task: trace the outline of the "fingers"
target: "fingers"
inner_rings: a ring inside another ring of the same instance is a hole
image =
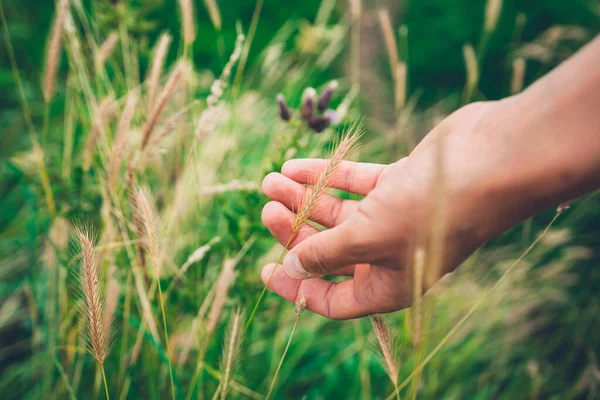
[[[289,210],[296,211],[302,205],[302,201],[306,198],[311,189],[279,173],[271,173],[264,178],[262,186],[264,192],[268,197],[285,205]],[[326,227],[332,227],[337,225],[347,219],[357,208],[359,202],[348,200],[344,201],[334,196],[324,193],[320,197],[315,207],[314,217],[314,221]]]
[[[356,280],[347,280],[339,283],[317,279],[301,281],[289,278],[280,266],[275,269],[276,264],[269,264],[261,271],[261,278],[266,284],[274,268],[275,271],[268,285],[269,288],[290,302],[295,303],[305,296],[307,309],[323,316],[334,319],[348,319],[366,316],[373,312],[370,303],[364,304],[357,295],[359,288],[356,284]]]
[[[295,216],[280,203],[276,202],[269,202],[263,209],[262,220],[272,234],[281,245],[285,246],[292,235],[292,224]],[[309,225],[304,225],[297,234],[288,246],[289,249],[293,248],[299,243],[308,237],[313,235],[319,232],[319,230]],[[352,276],[354,273],[354,265],[349,265],[335,271],[334,275],[343,276]]]
[[[330,274],[347,265],[373,262],[373,255],[377,250],[372,246],[368,246],[372,234],[367,223],[359,222],[363,219],[352,217],[340,225],[307,237],[296,245],[286,256],[283,261],[283,269],[292,279],[306,279]]]
[[[273,201],[265,205],[262,212],[262,221],[279,243],[284,246],[288,244],[288,248],[292,248],[308,237],[319,232],[316,228],[305,224],[299,231],[294,238],[291,243],[287,244],[292,236],[292,226],[295,216],[283,204]]]
[[[380,175],[388,165],[365,163],[360,163],[348,161],[343,161],[332,178],[331,187],[358,194],[367,195],[376,185]],[[318,159],[294,159],[286,162],[282,168],[282,174],[299,183],[304,184],[311,184],[328,163],[328,160]]]

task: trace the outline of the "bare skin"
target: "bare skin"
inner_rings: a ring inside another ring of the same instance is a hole
[[[451,272],[481,245],[522,221],[542,211],[583,195],[600,187],[600,36],[581,51],[519,95],[495,102],[474,103],[459,110],[447,118],[426,137],[409,156],[389,165],[345,162],[337,172],[332,187],[367,196],[361,201],[342,200],[327,194],[319,200],[315,221],[329,229],[321,231],[306,225],[291,244],[291,250],[269,284],[269,288],[291,302],[305,296],[309,310],[333,319],[347,319],[408,308],[412,298],[411,264],[415,249],[422,241],[434,211],[431,188],[435,165],[438,135],[444,135],[444,225],[442,273]],[[292,210],[301,200],[307,184],[324,167],[326,160],[300,159],[285,163],[280,173],[269,174],[263,181],[263,190],[272,200],[263,209],[263,221],[279,243],[286,244],[291,235]],[[339,283],[319,279],[324,275],[341,275],[352,277]],[[275,265],[270,263],[261,272],[265,283]]]

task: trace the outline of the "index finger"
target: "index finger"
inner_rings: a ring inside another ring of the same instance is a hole
[[[366,195],[375,188],[381,174],[389,166],[383,164],[363,163],[348,161],[342,161],[339,167],[334,173],[332,177],[330,187],[340,189],[348,192],[362,195]],[[328,160],[320,159],[295,159],[290,160],[283,164],[281,173],[297,182],[304,184],[313,184],[315,180],[323,169],[327,166]]]

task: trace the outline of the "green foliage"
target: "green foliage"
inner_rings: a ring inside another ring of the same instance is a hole
[[[50,213],[38,162],[27,130],[5,42],[0,43],[0,176],[0,390],[11,398],[96,398],[104,396],[96,363],[81,347],[73,273],[78,256],[70,247],[68,227],[84,222],[99,232],[97,248],[104,270],[116,264],[121,291],[117,303],[114,347],[105,364],[111,397],[135,398],[164,398],[170,395],[167,345],[171,347],[178,396],[187,393],[200,354],[203,364],[195,394],[206,399],[217,391],[220,379],[219,368],[227,323],[238,307],[249,312],[262,288],[258,269],[267,262],[273,262],[281,250],[261,222],[261,208],[267,200],[258,187],[262,178],[292,157],[323,156],[343,128],[330,128],[318,135],[279,121],[274,96],[281,91],[293,106],[299,104],[305,86],[322,87],[329,79],[343,77],[333,104],[337,107],[353,85],[345,76],[350,45],[346,36],[350,27],[345,4],[338,3],[324,25],[314,26],[321,1],[285,2],[265,1],[241,86],[234,87],[235,68],[218,109],[223,116],[211,131],[197,140],[193,135],[199,118],[208,110],[205,100],[214,77],[219,75],[235,44],[237,20],[247,33],[255,6],[254,0],[219,2],[223,23],[222,33],[213,29],[203,1],[193,1],[197,38],[188,55],[195,66],[187,84],[168,102],[161,124],[182,107],[201,100],[142,160],[134,173],[138,183],[151,189],[159,213],[164,269],[161,279],[171,342],[167,344],[162,328],[156,338],[147,330],[134,274],[138,250],[124,167],[115,188],[106,191],[106,158],[118,127],[118,117],[107,120],[89,171],[82,170],[82,158],[94,121],[94,110],[82,83],[87,81],[96,102],[113,92],[121,110],[127,93],[133,88],[126,71],[136,69],[143,81],[152,59],[152,48],[163,31],[174,36],[165,69],[169,70],[183,53],[178,0],[116,1],[72,1],[73,27],[81,43],[88,74],[77,73],[72,39],[64,36],[56,96],[46,109],[40,92],[48,34],[54,10],[51,2],[3,0],[2,4],[28,104],[39,136],[44,132],[44,112],[49,118],[41,149],[58,215]],[[535,249],[426,366],[417,392],[421,398],[592,398],[598,389],[599,309],[600,272],[597,252],[600,218],[597,195],[576,201]],[[431,117],[453,111],[464,85],[463,43],[472,43],[477,49],[482,33],[485,1],[409,1],[402,21],[408,28],[408,49],[400,50],[409,66],[409,95],[421,92],[405,143],[398,143],[388,108],[393,95],[389,79],[380,91],[367,80],[346,121],[365,113],[368,131],[360,158],[372,162],[393,162],[429,129]],[[280,372],[273,398],[385,398],[393,391],[368,332],[356,321],[332,321],[304,312]],[[521,2],[505,0],[499,24],[482,56],[482,72],[475,100],[502,98],[509,93],[512,59],[527,58],[527,84],[538,78],[600,30],[600,20],[586,0]],[[432,292],[433,311],[426,350],[431,350],[533,240],[553,215],[551,211],[515,228],[482,249]],[[232,398],[256,397],[267,392],[295,318],[293,305],[268,294],[241,346],[240,360],[228,395]],[[213,334],[204,332],[213,291],[226,261],[236,259],[235,275]],[[408,312],[402,311],[389,316],[399,338],[400,382],[412,373],[415,362]],[[99,44],[114,30],[121,39],[103,74],[95,74],[89,36]],[[389,78],[388,66],[378,27],[366,27],[366,47],[380,47],[364,74]],[[583,34],[544,43],[543,31],[558,25],[577,25]],[[129,135],[131,148],[137,149],[140,132],[148,117],[145,100],[140,102]],[[150,298],[151,314],[160,322],[160,305],[151,288],[152,275],[143,270],[139,276]],[[528,58],[519,52],[526,43],[542,41],[551,59]],[[177,272],[195,250],[210,242],[210,249],[179,278]],[[522,35],[514,36],[517,12],[528,17]],[[177,360],[191,332],[192,347],[186,363]],[[123,55],[123,37],[136,46],[134,56]],[[129,365],[137,341],[140,357]],[[364,4],[367,18],[375,15],[371,4]],[[322,60],[324,52],[332,52],[332,60]]]

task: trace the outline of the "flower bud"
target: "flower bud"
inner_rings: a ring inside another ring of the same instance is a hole
[[[341,115],[336,110],[332,109],[327,109],[324,114],[329,120],[330,124],[333,125],[337,125],[341,120]]]
[[[330,120],[328,116],[326,115],[323,116],[319,115],[313,115],[308,121],[308,127],[314,131],[318,133],[322,132],[325,129],[330,125]]]
[[[313,115],[314,111],[314,106],[316,94],[316,89],[310,87],[305,90],[303,94],[302,99],[303,104],[300,112],[302,119],[306,120],[310,120]]]
[[[328,108],[332,98],[334,92],[338,86],[338,82],[334,80],[330,82],[325,90],[320,97],[318,101],[318,107],[319,111],[323,112],[324,111]]]
[[[289,121],[291,118],[291,112],[287,104],[283,95],[282,94],[278,94],[276,98],[279,108],[279,112],[280,118],[284,121]]]

